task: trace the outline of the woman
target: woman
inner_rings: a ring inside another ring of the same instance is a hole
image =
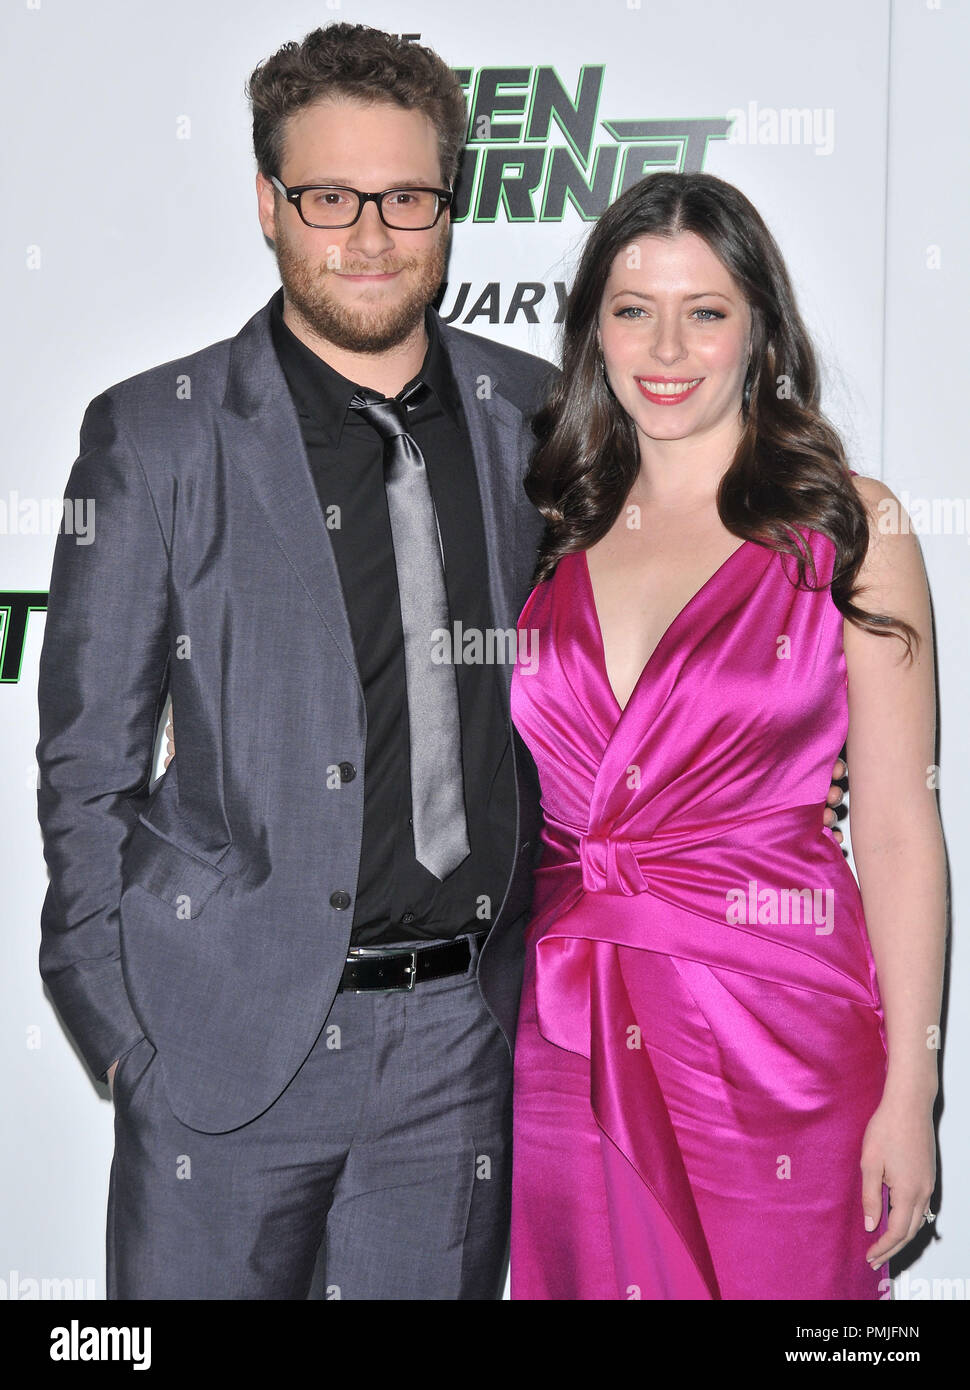
[[[736,188],[710,175],[656,173],[620,197],[589,234],[566,312],[562,377],[536,425],[540,443],[525,488],[548,522],[520,627],[538,631],[539,670],[515,669],[511,713],[539,768],[545,820],[517,1041],[511,1281],[513,1299],[872,1299],[888,1296],[888,1263],[926,1220],[936,1172],[932,1123],[944,937],[944,855],[932,779],[935,721],[929,600],[917,543],[907,529],[884,535],[878,521],[894,495],[876,480],[852,476],[836,434],[819,413],[816,363],[780,253],[758,213]],[[852,843],[862,894],[821,814],[831,767],[846,738],[852,778]]]

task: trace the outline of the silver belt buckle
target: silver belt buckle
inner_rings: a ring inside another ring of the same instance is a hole
[[[383,957],[388,958],[400,956],[411,956],[411,964],[406,968],[409,974],[409,983],[403,986],[387,986],[387,992],[413,991],[416,981],[416,971],[418,947],[409,948],[398,951],[386,951],[379,948],[369,948],[351,947],[347,954],[352,957]],[[385,992],[378,989],[354,989],[344,992],[363,993]]]
[[[406,968],[409,973],[409,982],[404,988],[409,992],[413,991],[416,980],[416,972],[418,948],[412,948],[409,950],[398,954],[408,954],[411,958],[411,964]]]

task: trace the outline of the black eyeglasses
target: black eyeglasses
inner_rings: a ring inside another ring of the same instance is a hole
[[[328,229],[346,228],[356,224],[366,202],[374,202],[383,223],[389,228],[403,230],[424,230],[434,226],[454,196],[450,190],[426,187],[408,188],[401,187],[370,193],[343,186],[300,185],[287,188],[277,177],[271,176],[272,183],[296,208],[302,220],[310,227]]]

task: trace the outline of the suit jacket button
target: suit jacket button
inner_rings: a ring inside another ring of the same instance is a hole
[[[329,899],[331,906],[337,909],[346,909],[351,904],[351,897],[347,892],[340,890],[331,894]]]
[[[357,771],[355,765],[348,761],[344,761],[339,764],[340,777],[342,782],[348,782],[353,780],[356,776]]]

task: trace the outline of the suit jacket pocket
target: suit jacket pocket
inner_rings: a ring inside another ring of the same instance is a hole
[[[124,890],[135,885],[172,906],[181,918],[194,921],[201,915],[210,897],[225,881],[227,875],[220,869],[162,835],[158,830],[140,816],[132,832],[124,855],[122,873]]]

